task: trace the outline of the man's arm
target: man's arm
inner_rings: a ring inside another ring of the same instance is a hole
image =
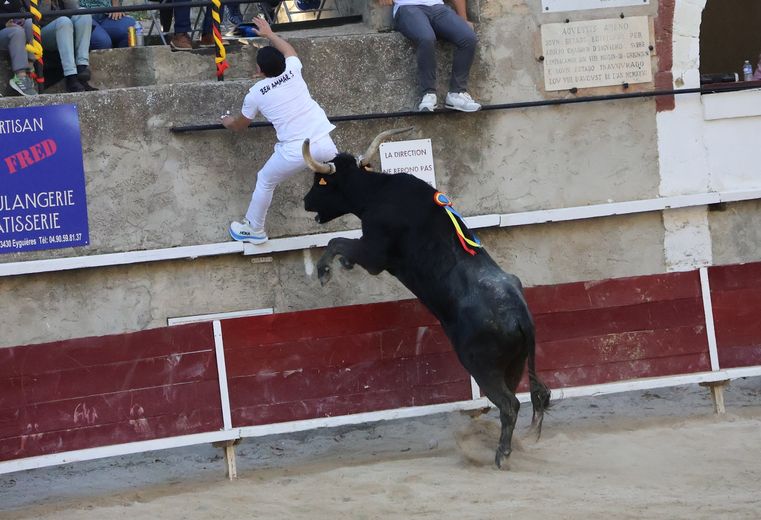
[[[467,16],[467,5],[466,0],[450,0],[452,7],[458,15],[466,21],[470,23]]]
[[[224,127],[230,130],[236,131],[240,131],[245,129],[251,124],[252,120],[249,119],[241,114],[239,114],[236,116],[226,115],[222,116],[222,123]]]
[[[257,29],[258,35],[268,39],[274,48],[280,51],[287,58],[291,56],[297,56],[295,49],[286,41],[274,33],[267,21],[261,18],[255,17],[251,21],[256,25]]]

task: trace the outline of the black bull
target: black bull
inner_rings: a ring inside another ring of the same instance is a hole
[[[343,268],[351,269],[356,263],[374,276],[386,270],[407,287],[435,315],[453,346],[460,361],[492,403],[500,410],[501,434],[495,458],[498,468],[511,451],[511,441],[520,405],[515,393],[527,360],[533,413],[532,426],[539,435],[545,408],[549,406],[550,392],[535,374],[535,331],[533,321],[525,300],[521,283],[517,277],[502,270],[482,247],[473,255],[465,250],[445,209],[434,202],[435,190],[422,180],[405,173],[391,175],[364,170],[366,159],[340,153],[329,163],[320,163],[311,158],[308,139],[303,146],[305,161],[315,172],[313,186],[304,198],[306,211],[317,213],[316,222],[323,223],[347,214],[354,214],[362,221],[362,237],[358,239],[337,238],[331,239],[317,265],[318,277],[323,285],[331,278],[331,262],[338,255]],[[377,137],[364,156],[369,159],[376,151],[381,139],[398,131],[388,131]],[[473,238],[464,222],[457,218],[465,237]]]

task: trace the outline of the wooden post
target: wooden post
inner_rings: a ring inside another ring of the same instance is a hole
[[[701,386],[710,388],[712,398],[714,406],[715,414],[722,415],[726,413],[724,402],[723,391],[725,387],[729,384],[729,380],[724,380],[720,381],[699,383]]]
[[[239,443],[240,439],[225,441],[213,443],[212,445],[217,448],[222,448],[224,452],[224,456],[227,468],[227,476],[229,480],[233,480],[237,479],[237,472],[235,450],[235,445]]]

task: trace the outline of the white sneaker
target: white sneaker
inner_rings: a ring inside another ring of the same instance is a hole
[[[436,109],[437,105],[437,97],[435,93],[425,93],[418,107],[418,111],[422,112],[425,111],[432,112]]]
[[[447,94],[445,104],[446,108],[467,112],[473,112],[478,111],[481,107],[481,105],[473,100],[471,96],[466,92],[456,93],[451,92]]]
[[[268,238],[264,230],[256,230],[252,228],[248,220],[244,218],[242,222],[233,221],[230,226],[229,233],[234,240],[255,244],[261,244],[267,241]]]

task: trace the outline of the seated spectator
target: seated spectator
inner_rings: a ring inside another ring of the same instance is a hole
[[[4,20],[0,33],[0,51],[6,51],[10,54],[12,71],[14,75],[9,82],[10,86],[22,96],[32,96],[37,94],[36,85],[30,74],[32,69],[34,57],[29,55],[26,49],[27,43],[32,43],[32,19],[18,19]],[[21,0],[8,0],[8,2],[0,3],[0,12],[13,13],[26,12]]]
[[[67,92],[80,92],[98,90],[89,84],[91,73],[89,65],[89,51],[92,28],[92,16],[88,14],[69,16],[56,16],[54,11],[66,9],[79,9],[79,0],[40,0],[39,8],[42,13],[41,29],[42,45],[45,52],[58,51],[63,71]]]
[[[191,30],[190,7],[178,7],[173,8],[174,20],[174,34],[170,41],[171,49],[177,51],[188,51],[193,49],[192,42],[188,34]],[[170,2],[180,2],[186,0],[170,0]]]
[[[446,108],[467,112],[480,110],[481,105],[473,100],[467,92],[467,85],[471,66],[474,59],[477,41],[472,22],[467,19],[466,0],[452,0],[452,7],[444,4],[443,0],[377,0],[381,5],[388,6],[393,5],[393,16],[396,29],[413,42],[416,48],[417,74],[422,97],[418,111],[434,111],[438,105],[436,83],[435,43],[438,38],[454,43],[455,47],[448,93],[445,100]]]
[[[128,34],[129,27],[135,26],[135,19],[120,12],[113,13],[104,13],[92,15],[93,24],[90,45],[90,50],[126,47],[129,45]],[[121,5],[120,0],[80,0],[79,3],[81,8],[117,7]]]
[[[206,10],[202,23],[200,43],[199,47],[211,47],[215,45],[212,33],[212,10],[210,6]],[[222,4],[221,8],[222,18],[224,20],[226,14],[230,24],[236,26],[243,22],[243,17],[240,8],[240,4],[234,3],[236,4]]]

